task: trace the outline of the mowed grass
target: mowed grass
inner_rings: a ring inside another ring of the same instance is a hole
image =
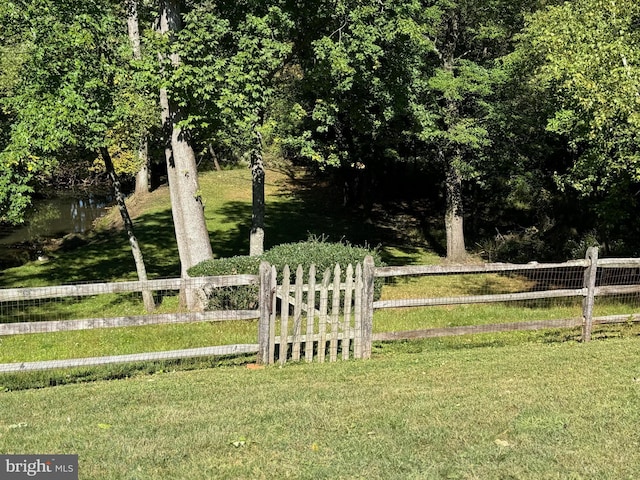
[[[640,470],[640,349],[638,338],[620,338],[581,344],[574,342],[476,346],[443,349],[439,340],[377,345],[372,360],[340,362],[335,364],[298,364],[254,370],[239,366],[204,370],[169,372],[110,381],[0,394],[0,450],[4,453],[78,453],[81,479],[268,479],[277,477],[303,479],[345,478],[364,479],[636,479]]]
[[[206,324],[166,325],[0,337],[0,363],[7,363],[111,355],[257,342],[257,328],[255,320]],[[98,222],[96,230],[72,248],[62,248],[49,254],[50,260],[46,262],[35,262],[0,272],[0,288],[32,287],[90,282],[106,282],[136,279],[134,264],[126,236],[120,227],[119,213],[115,210]],[[328,201],[309,201],[308,197],[323,196],[322,190],[315,190],[306,186],[302,171],[300,180],[282,172],[269,170],[264,193],[267,199],[267,248],[277,243],[305,240],[309,234],[329,234],[335,241],[344,238],[347,226],[357,224],[342,218],[333,222],[327,221],[332,211],[327,209]],[[215,257],[223,257],[247,254],[251,216],[251,176],[248,168],[205,173],[200,176],[201,189],[205,205],[205,215]],[[177,277],[180,271],[171,215],[169,192],[165,186],[148,195],[133,198],[128,201],[150,278]],[[0,322],[42,321],[141,315],[145,312],[139,295],[104,295],[77,299],[11,303],[0,305]],[[164,292],[155,313],[171,313],[179,311],[176,292]]]

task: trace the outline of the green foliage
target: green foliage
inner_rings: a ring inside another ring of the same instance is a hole
[[[188,272],[190,276],[210,276],[225,275],[248,274],[258,274],[261,258],[257,256],[235,256],[233,257],[209,260],[190,268]],[[208,292],[208,308],[212,310],[231,309],[256,309],[258,305],[258,287],[253,285],[239,286],[220,287]]]
[[[276,5],[267,6],[260,2],[247,2],[242,11],[223,3],[219,4],[206,3],[196,7],[185,15],[185,26],[180,33],[176,47],[183,63],[174,71],[171,87],[175,94],[185,99],[185,103],[196,102],[199,110],[192,109],[183,126],[192,129],[202,138],[212,142],[219,148],[245,153],[254,146],[254,130],[265,122],[272,101],[283,83],[280,73],[287,63],[291,53],[291,23],[286,12]]]
[[[100,147],[110,145],[115,137],[120,145],[128,144],[133,151],[137,147],[139,124],[149,119],[148,111],[154,111],[143,92],[137,87],[128,40],[121,23],[123,13],[118,3],[102,0],[56,2],[49,0],[32,0],[11,4],[13,8],[1,9],[2,21],[14,24],[9,51],[20,51],[20,70],[6,73],[0,81],[0,105],[8,117],[9,134],[5,143],[0,145],[0,166],[21,188],[0,188],[0,217],[19,222],[21,208],[28,204],[29,195],[43,178],[51,174],[59,161],[71,162],[94,155]],[[8,205],[6,198],[13,199]]]
[[[492,239],[484,240],[481,245],[483,255],[488,262],[526,263],[533,261],[542,261],[548,259],[550,252],[550,248],[543,235],[537,228],[532,227],[520,232],[516,232],[503,235],[498,235]]]
[[[637,140],[640,133],[640,66],[640,32],[637,21],[640,16],[640,4],[633,0],[610,2],[599,0],[578,0],[540,10],[530,17],[514,57],[516,62],[529,68],[532,73],[531,81],[538,88],[538,95],[551,97],[553,108],[547,124],[547,130],[565,138],[575,159],[569,172],[559,172],[557,179],[562,186],[570,186],[585,195],[610,189],[612,185],[631,179],[636,182],[640,181],[640,155],[637,148]]]
[[[377,249],[358,247],[343,243],[332,243],[316,239],[312,239],[305,242],[301,242],[278,245],[267,251],[261,256],[239,256],[206,261],[189,269],[189,276],[205,276],[247,274],[258,274],[260,262],[265,261],[276,267],[278,278],[278,282],[282,282],[284,265],[289,265],[292,270],[292,278],[298,265],[303,267],[304,272],[308,272],[312,264],[316,266],[316,281],[321,283],[324,272],[328,269],[332,271],[336,264],[342,265],[343,275],[347,265],[351,263],[354,267],[358,263],[362,263],[367,255],[371,255],[374,259],[374,264],[378,266],[383,264]],[[209,293],[209,309],[257,309],[257,300],[258,290],[257,286],[242,286],[217,288]],[[375,297],[379,298],[382,288],[382,281],[378,279],[375,285]]]
[[[356,265],[363,262],[366,256],[371,255],[376,265],[380,267],[383,263],[377,249],[355,246],[348,244],[327,242],[320,239],[311,239],[305,242],[292,243],[277,245],[263,254],[262,259],[275,266],[279,274],[278,282],[282,280],[282,270],[285,265],[289,265],[293,272],[298,265],[302,265],[304,271],[307,272],[312,264],[316,266],[316,279],[321,282],[322,276],[327,269],[332,271],[336,264],[341,265],[343,272],[348,264]]]

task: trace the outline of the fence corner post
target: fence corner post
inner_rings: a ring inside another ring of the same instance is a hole
[[[593,312],[595,297],[596,279],[597,273],[598,247],[589,247],[586,253],[586,260],[589,262],[585,270],[583,287],[586,289],[586,294],[583,300],[583,315],[582,338],[582,342],[589,342],[591,339],[591,335],[593,323]]]
[[[258,347],[257,364],[267,364],[269,361],[269,336],[270,320],[271,294],[272,287],[271,282],[271,265],[264,261],[260,263],[259,276],[259,310],[258,339]]]
[[[374,310],[373,306],[374,296],[374,279],[375,269],[373,257],[369,255],[365,257],[363,265],[363,298],[362,315],[363,319],[362,330],[362,358],[370,358],[372,349],[372,339],[373,317]]]

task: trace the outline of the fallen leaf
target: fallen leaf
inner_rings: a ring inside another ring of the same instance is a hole
[[[246,438],[242,437],[237,440],[230,442],[231,444],[232,445],[237,448],[242,447],[244,447],[246,444]]]

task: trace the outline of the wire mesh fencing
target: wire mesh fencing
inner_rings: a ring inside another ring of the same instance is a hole
[[[257,350],[256,338],[257,308],[212,308],[216,296],[222,292],[247,288],[256,290],[257,276],[239,275],[234,276],[164,279],[139,282],[90,283],[45,287],[5,289],[0,290],[0,372],[7,372],[96,365],[137,361],[147,361],[252,352]],[[149,311],[149,304],[143,300],[145,295],[153,295],[153,310]]]
[[[524,265],[508,264],[452,265],[411,267],[387,267],[376,269],[376,276],[386,280],[382,298],[373,304],[377,311],[374,324],[376,341],[406,338],[419,338],[508,331],[582,327],[582,339],[588,342],[593,325],[637,321],[640,278],[637,259],[597,259],[597,250],[590,249],[585,259],[553,264],[539,264],[535,262]]]
[[[436,337],[482,333],[565,328],[581,329],[580,338],[588,342],[594,326],[640,322],[640,259],[598,259],[597,250],[590,249],[585,259],[553,264],[478,264],[390,267],[374,267],[371,256],[364,260],[361,280],[350,283],[337,273],[315,299],[308,292],[317,290],[296,273],[295,285],[277,285],[271,266],[263,262],[259,275],[239,275],[151,280],[147,282],[98,283],[29,288],[0,289],[0,373],[19,371],[234,354],[257,353],[257,362],[271,363],[278,333],[282,352],[295,359],[313,357],[315,349],[337,358],[337,345],[360,343],[357,358],[369,358],[372,341]],[[361,333],[351,319],[357,310],[361,318]],[[341,296],[351,292],[346,306],[341,306]],[[153,297],[153,311],[143,297]],[[318,341],[326,348],[315,348]],[[323,291],[326,298],[322,309]],[[349,315],[344,312],[348,303]]]

